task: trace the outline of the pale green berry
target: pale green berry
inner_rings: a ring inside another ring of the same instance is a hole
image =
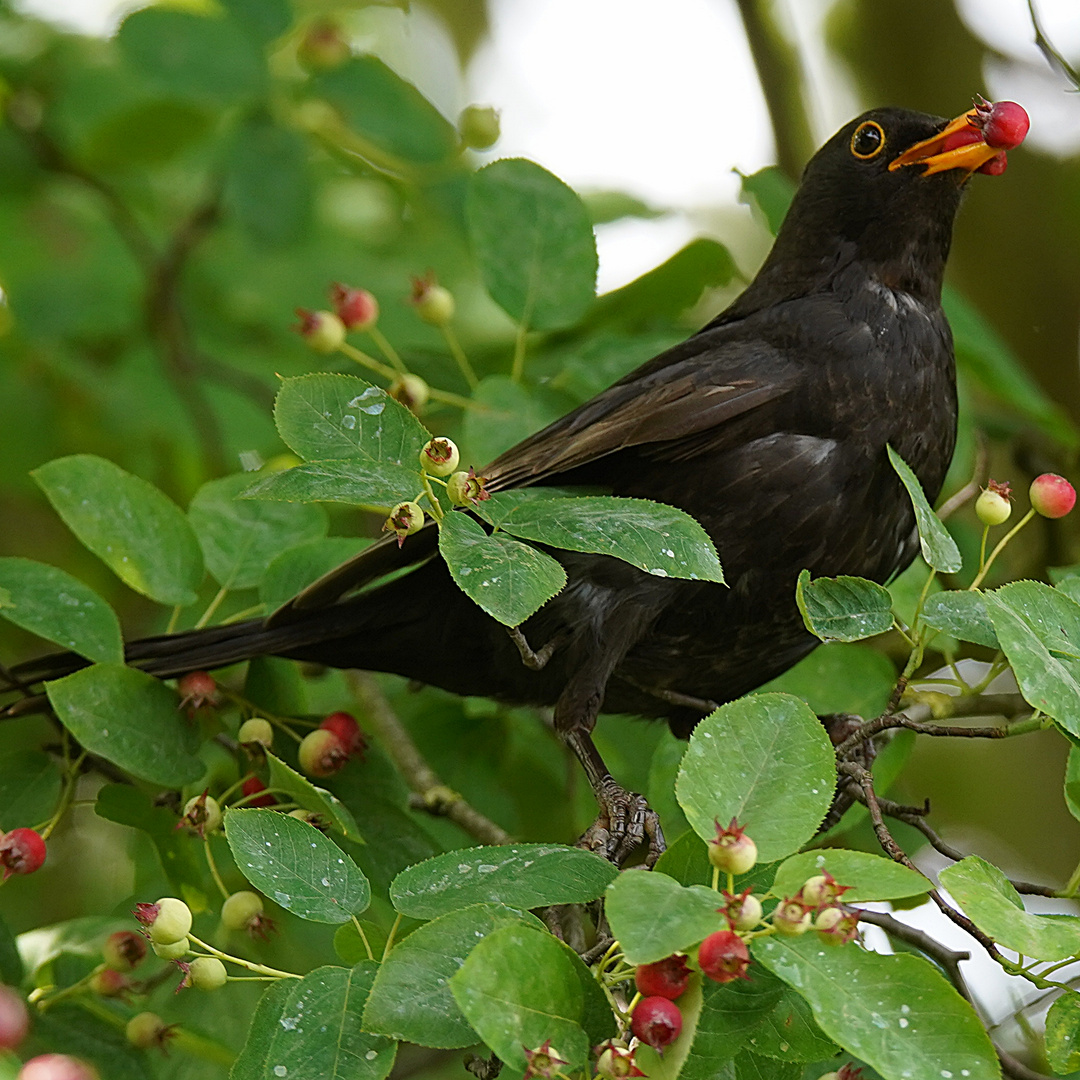
[[[421,450],[419,454],[420,465],[424,471],[434,476],[443,477],[453,473],[457,467],[460,457],[458,449],[453,441],[447,438],[438,437],[430,440]]]
[[[166,944],[152,943],[151,947],[156,956],[162,959],[170,961],[181,959],[190,952],[190,942],[186,936],[179,941]]]
[[[188,979],[191,985],[203,991],[211,991],[219,989],[226,984],[228,978],[226,969],[223,963],[215,957],[209,957],[201,956],[192,961],[188,975]]]
[[[264,750],[270,749],[273,743],[273,729],[268,720],[260,717],[254,717],[244,722],[240,727],[236,738],[240,744],[247,746],[257,745]]]
[[[193,920],[191,910],[184,901],[173,897],[166,897],[156,901],[157,915],[149,925],[148,930],[152,942],[164,945],[173,944],[184,940],[190,932]]]
[[[500,135],[500,112],[491,106],[470,105],[463,110],[458,120],[458,130],[464,145],[473,149],[487,149],[497,141]]]
[[[221,920],[226,929],[235,931],[248,929],[251,925],[252,921],[260,916],[264,909],[263,899],[256,892],[244,890],[234,893],[225,900],[221,910]]]

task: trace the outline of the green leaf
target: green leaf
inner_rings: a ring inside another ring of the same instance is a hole
[[[605,224],[624,219],[628,217],[649,220],[663,217],[668,211],[651,206],[638,197],[620,190],[602,190],[583,193],[582,199],[588,211],[592,225]]]
[[[577,975],[561,944],[546,932],[520,923],[493,931],[476,945],[449,984],[458,1007],[489,1048],[513,1069],[526,1068],[525,1047],[537,1048],[550,1039],[553,1048],[567,1062],[566,1071],[572,1072],[584,1066],[589,1049],[587,1036],[580,1025],[585,1001]]]
[[[204,571],[202,557],[196,538],[181,510],[153,485],[94,455],[76,455],[50,461],[31,473],[63,521],[88,549],[98,556],[132,589],[162,604],[186,606],[194,602]]]
[[[24,629],[94,661],[124,661],[124,651],[119,622],[112,608],[93,590],[63,570],[25,558],[0,557],[0,589],[4,589],[4,602],[0,607],[0,615]]]
[[[787,672],[761,687],[756,693],[777,692],[791,694],[804,700],[817,715],[844,712],[869,717],[880,715],[885,709],[897,677],[897,671],[891,660],[876,649],[861,644],[836,642],[818,647]]]
[[[458,138],[454,129],[428,100],[410,83],[405,81],[374,55],[361,55],[311,81],[312,92],[328,100],[340,110],[349,126],[370,143],[376,152],[371,158],[376,165],[382,165],[385,153],[409,162],[432,164],[445,160],[458,150]]]
[[[15,937],[6,922],[0,916],[0,982],[12,986],[20,986],[25,973]]]
[[[922,619],[928,626],[957,638],[997,650],[1000,646],[982,594],[977,591],[944,591],[928,597],[923,608]]]
[[[288,245],[302,238],[310,227],[312,192],[308,169],[308,145],[298,133],[281,128],[264,114],[251,119],[238,130],[226,159],[223,197],[226,210],[255,243],[271,247]]]
[[[710,537],[692,517],[676,508],[646,500],[602,496],[538,498],[507,492],[494,494],[475,510],[480,517],[511,535],[568,550],[609,555],[627,562],[655,576],[723,582],[723,573]]]
[[[0,822],[6,830],[18,827],[31,827],[49,818],[56,808],[61,788],[61,776],[57,763],[45,752],[30,748],[14,748],[5,750],[0,757]]]
[[[349,840],[360,843],[364,842],[352,813],[337,797],[325,789],[317,787],[306,778],[268,751],[266,757],[269,768],[269,787],[286,793],[298,806],[315,812],[323,816],[331,826],[339,831]]]
[[[292,15],[288,0],[219,0],[223,8],[260,44],[267,44],[284,34],[292,24]]]
[[[863,578],[847,576],[810,580],[810,572],[804,569],[799,574],[796,591],[796,601],[807,629],[824,641],[851,642],[883,633],[891,629],[893,622],[891,595],[882,586]]]
[[[439,549],[456,584],[487,613],[505,626],[519,626],[566,585],[566,573],[556,560],[536,549],[497,532],[490,535],[466,513],[453,512],[446,514],[439,527]]]
[[[481,408],[466,410],[463,425],[463,468],[472,465],[481,473],[481,467],[529,435],[535,433],[560,416],[566,409],[558,409],[540,392],[531,390],[503,375],[485,376],[473,393],[473,401]]]
[[[320,373],[285,380],[275,402],[275,421],[282,440],[303,459],[314,461],[366,459],[370,461],[392,463],[416,469],[420,451],[431,436],[410,411],[381,389],[353,376]]]
[[[51,705],[61,722],[84,748],[145,781],[177,788],[200,777],[204,767],[196,756],[197,734],[178,708],[178,695],[154,677],[123,665],[109,663],[87,667],[61,679],[46,683],[45,689]]]
[[[684,886],[664,873],[634,869],[620,874],[606,892],[606,914],[614,936],[619,941],[629,963],[634,965],[654,962],[695,945],[710,933],[727,928],[726,918],[719,912],[723,901],[715,891],[703,885]]]
[[[813,1018],[810,1006],[803,997],[785,985],[782,995],[761,1026],[752,1033],[748,1041],[748,1049],[767,1058],[800,1063],[819,1061],[831,1057],[840,1049],[825,1036]]]
[[[259,597],[268,612],[272,612],[320,577],[354,556],[371,543],[367,538],[329,537],[300,545],[283,552],[271,562],[259,584]]]
[[[1080,952],[1080,918],[1073,916],[1050,917],[1030,914],[1025,911],[1022,899],[1003,873],[996,867],[977,856],[970,856],[942,870],[939,875],[941,883],[978,927],[1006,948],[1035,959],[1057,962]]]
[[[134,168],[143,169],[161,165],[182,153],[205,136],[212,127],[213,117],[206,107],[195,103],[165,99],[161,100],[138,100],[121,106],[94,127],[85,141],[82,156],[91,167],[98,169]]]
[[[415,918],[433,918],[454,910],[480,903],[498,903],[528,909],[554,904],[584,903],[598,898],[618,873],[607,860],[584,850],[558,845],[520,844],[512,846],[497,846],[451,851],[410,867],[396,877],[390,888],[390,897],[397,911]]]
[[[1070,813],[1078,820],[1080,820],[1080,747],[1071,744],[1069,750],[1064,781],[1064,791],[1065,801]]]
[[[927,960],[907,954],[889,956],[868,952],[855,945],[840,947],[823,946],[813,934],[797,938],[770,937],[753,942],[752,955],[806,999],[821,1030],[839,1045],[877,1070],[885,1080],[941,1080],[942,1071],[973,1080],[1000,1080],[998,1059],[986,1032],[971,1007]]]
[[[394,947],[379,968],[364,1015],[365,1030],[421,1045],[440,1048],[461,1048],[476,1044],[478,1037],[458,1006],[451,991],[450,982],[476,944],[494,931],[523,921],[542,929],[542,924],[532,915],[496,904],[477,904],[444,915],[419,927]]]
[[[799,1063],[781,1063],[745,1050],[737,1055],[734,1061],[735,1071],[733,1080],[802,1080],[805,1071]]]
[[[983,596],[999,642],[1011,665],[1024,698],[1035,708],[1050,716],[1073,735],[1080,736],[1080,661],[1052,652],[1056,645],[1076,655],[1077,616],[1080,612],[1080,606],[1049,586],[1034,582],[1016,582]]]
[[[834,848],[825,848],[792,855],[778,867],[772,890],[779,896],[790,896],[799,890],[808,878],[828,872],[842,885],[851,887],[842,897],[844,902],[880,901],[920,895],[934,886],[922,874],[880,856],[858,851]]]
[[[266,83],[266,67],[261,53],[240,27],[229,19],[196,15],[189,12],[155,6],[135,12],[125,18],[115,38],[124,58],[152,82],[178,96],[223,105],[250,99],[262,93]]]
[[[1053,1003],[1046,1017],[1045,1030],[1045,1043],[1047,1059],[1054,1072],[1060,1075],[1080,1070],[1080,995],[1074,991],[1066,991]]]
[[[535,163],[522,159],[502,159],[485,166],[471,177],[466,206],[470,240],[485,285],[493,299],[513,318],[530,329],[547,330],[572,325],[584,315],[594,298],[598,262],[595,241],[587,210],[578,195],[558,178]]]
[[[740,174],[741,186],[739,201],[750,206],[755,211],[771,234],[776,237],[795,193],[795,184],[778,166],[769,166],[751,174]]]
[[[189,507],[188,518],[199,540],[209,572],[222,587],[231,590],[250,588],[258,585],[268,565],[283,549],[324,537],[328,527],[326,513],[319,506],[287,505],[246,500],[238,497],[250,484],[250,474],[241,473],[208,482],[197,491]]]
[[[93,1062],[109,1080],[151,1080],[152,1074],[145,1054],[138,1054],[126,1039],[122,1029],[105,1019],[76,1006],[62,1002],[46,1011],[37,1011],[34,1017],[33,1036],[38,1045],[53,1053],[70,1055]]]
[[[243,499],[275,500],[293,503],[336,502],[387,510],[402,501],[411,500],[421,488],[420,469],[394,463],[352,459],[346,460],[313,462],[269,474],[240,492]]]
[[[259,809],[228,810],[225,815],[225,833],[237,866],[254,886],[287,910],[304,919],[315,922],[340,924],[363,912],[370,903],[370,888],[367,880],[351,858],[313,826],[273,810]]]
[[[769,862],[789,855],[812,837],[830,805],[835,784],[834,750],[819,720],[803,701],[783,694],[759,694],[723,706],[697,724],[680,770],[675,794],[697,836],[709,842],[715,835],[715,820],[725,824],[734,816],[757,844],[760,861]]]
[[[282,980],[271,985],[258,1004],[249,1028],[247,1040],[229,1075],[231,1080],[260,1080],[280,1076],[295,1080],[382,1080],[392,1071],[397,1049],[396,1042],[363,1030],[362,1012],[378,967],[373,961],[363,961],[351,969],[334,966],[320,967],[297,980]]]
[[[944,573],[955,573],[961,569],[962,560],[956,544],[932,509],[915,474],[891,446],[886,446],[890,461],[908,492],[913,504],[919,533],[922,556],[930,567]]]

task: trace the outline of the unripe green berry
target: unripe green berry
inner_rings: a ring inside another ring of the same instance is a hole
[[[383,526],[383,531],[391,531],[397,534],[399,547],[407,536],[416,533],[424,525],[424,513],[421,507],[415,502],[410,501],[400,503],[392,509]]]
[[[157,913],[149,924],[148,930],[151,941],[156,944],[167,945],[177,943],[185,939],[191,930],[193,920],[191,911],[185,901],[172,897],[164,897],[156,902]]]
[[[708,856],[711,864],[722,871],[736,875],[748,872],[757,863],[757,848],[754,841],[746,835],[744,829],[738,825],[734,817],[728,826],[722,828],[716,821],[716,835],[708,845]]]
[[[348,754],[337,735],[325,729],[318,729],[309,733],[301,742],[298,752],[298,759],[301,771],[310,776],[321,778],[330,776],[338,772],[348,762]]]
[[[419,454],[420,465],[424,471],[434,476],[443,477],[453,473],[457,467],[460,457],[458,449],[453,441],[447,438],[438,437],[430,440],[421,450]]]
[[[454,472],[447,481],[447,495],[452,504],[456,506],[463,506],[476,505],[481,501],[488,499],[489,495],[484,488],[485,478],[475,475],[474,470]]]
[[[273,743],[273,728],[269,721],[260,717],[255,717],[245,721],[240,727],[237,736],[238,743],[247,747],[260,747],[264,750],[270,749]]]
[[[412,374],[399,375],[388,388],[387,393],[395,400],[404,405],[412,412],[419,413],[427,403],[430,397],[430,388],[424,379]]]
[[[129,1043],[140,1049],[148,1049],[154,1047],[163,1047],[171,1032],[170,1027],[157,1014],[150,1012],[143,1012],[131,1018],[125,1028],[125,1034]]]
[[[302,322],[296,329],[311,348],[320,353],[328,354],[337,350],[346,340],[346,328],[343,322],[335,313],[323,310],[313,311],[297,308],[296,313]]]
[[[740,898],[735,898],[735,902],[730,904],[727,909],[727,914],[734,930],[747,931],[756,927],[763,917],[763,908],[760,900],[754,895],[748,893]]]
[[[288,812],[288,816],[295,818],[318,829],[323,832],[327,831],[329,827],[329,823],[324,815],[318,812],[302,808],[298,808]]]
[[[155,955],[162,959],[170,961],[181,959],[190,952],[190,942],[186,936],[177,942],[162,944],[152,942],[151,946]]]
[[[412,294],[410,300],[419,316],[424,322],[437,327],[446,326],[453,318],[455,311],[455,302],[452,294],[447,289],[436,282],[431,274],[423,278],[414,278],[412,282]]]
[[[183,823],[196,832],[201,836],[216,831],[222,825],[222,813],[218,802],[212,797],[204,793],[188,800],[184,807],[183,818]]]
[[[209,991],[220,989],[226,983],[228,978],[226,969],[223,963],[215,957],[201,956],[192,961],[188,975],[189,984],[200,990]]]
[[[253,920],[257,919],[263,912],[264,906],[261,896],[254,892],[246,890],[234,893],[225,900],[221,910],[221,920],[226,929],[235,931],[246,930],[251,926]]]
[[[987,488],[981,492],[976,501],[975,508],[976,514],[982,524],[989,526],[994,526],[1002,524],[1010,517],[1012,509],[1011,503],[1008,498],[992,488]]]
[[[102,951],[104,962],[110,969],[122,972],[131,971],[145,958],[147,947],[145,939],[140,935],[132,931],[118,931],[109,935],[104,944]]]
[[[777,932],[785,936],[799,936],[811,928],[813,917],[813,913],[797,900],[785,899],[775,909],[772,916],[772,925]]]
[[[500,135],[500,114],[495,108],[488,106],[470,105],[463,110],[458,120],[458,130],[464,146],[474,149],[487,149],[497,141]]]

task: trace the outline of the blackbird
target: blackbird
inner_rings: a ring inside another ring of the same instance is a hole
[[[552,550],[567,572],[567,586],[519,628],[508,632],[459,591],[439,555],[431,522],[398,547],[392,535],[315,583],[268,619],[132,642],[127,662],[163,678],[266,654],[397,674],[461,694],[554,708],[555,728],[583,765],[601,810],[584,842],[618,862],[647,838],[652,862],[664,845],[659,823],[641,796],[622,789],[610,775],[590,736],[600,711],[666,719],[675,733],[687,737],[701,716],[784,672],[816,646],[795,605],[795,579],[804,567],[814,576],[858,575],[884,583],[911,563],[919,547],[912,505],[886,456],[888,443],[909,463],[931,501],[939,494],[955,446],[957,406],[951,333],[940,304],[942,279],[963,186],[974,171],[1001,171],[1000,139],[986,143],[986,103],[952,121],[898,108],[873,109],[847,124],[812,157],[773,249],[755,279],[728,309],[683,343],[659,355],[563,418],[513,447],[481,471],[491,492],[537,485],[579,486],[671,504],[694,516],[714,539],[728,585],[654,577],[612,557]],[[78,658],[51,657],[13,670],[24,685],[83,664]],[[379,585],[379,578],[406,565],[414,569]]]

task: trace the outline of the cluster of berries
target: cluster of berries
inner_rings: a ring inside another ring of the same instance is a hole
[[[1062,518],[1070,513],[1076,502],[1076,492],[1072,484],[1060,475],[1044,472],[1033,481],[1029,489],[1029,501],[1033,512],[1050,519]],[[991,480],[976,500],[975,509],[979,520],[987,527],[1003,524],[1010,516],[1012,511],[1010,483]]]

